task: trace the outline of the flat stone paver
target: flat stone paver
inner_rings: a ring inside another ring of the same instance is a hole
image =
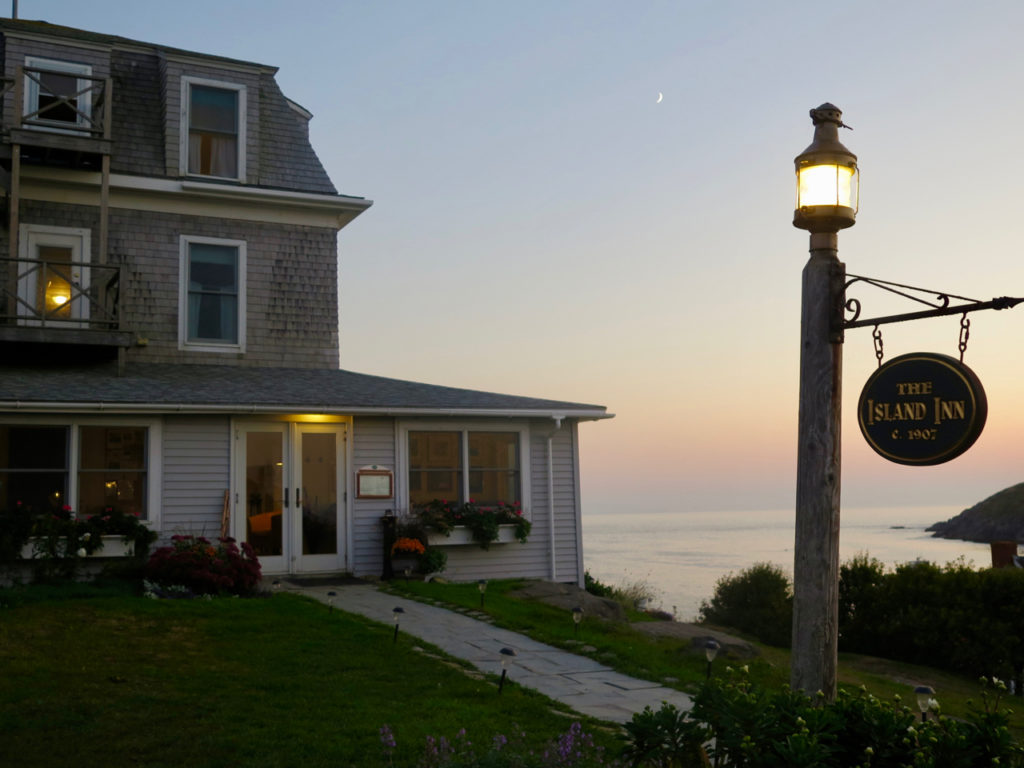
[[[297,586],[282,579],[280,588],[328,603],[327,591],[336,592],[332,605],[341,610],[361,615],[384,624],[394,625],[394,607],[403,608],[399,623],[400,631],[433,644],[452,656],[469,662],[482,672],[501,675],[500,648],[513,648],[518,655],[507,660],[508,679],[566,704],[582,714],[617,723],[624,723],[647,706],[657,709],[663,702],[670,702],[685,712],[693,703],[687,694],[649,681],[636,679],[616,672],[592,659],[576,655],[458,612],[384,593],[371,585],[340,585]]]

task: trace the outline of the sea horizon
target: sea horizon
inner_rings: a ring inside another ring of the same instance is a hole
[[[794,509],[726,511],[667,511],[619,513],[585,512],[583,517],[584,567],[594,578],[613,587],[645,581],[655,594],[652,606],[671,612],[681,622],[696,618],[701,601],[711,599],[717,580],[760,562],[773,563],[792,576],[795,515]],[[840,562],[846,561],[861,553],[877,559],[890,568],[902,563],[923,559],[941,565],[962,558],[980,568],[990,563],[990,545],[934,537],[924,528],[962,512],[963,507],[929,505],[916,507],[863,507],[842,509],[840,527]]]

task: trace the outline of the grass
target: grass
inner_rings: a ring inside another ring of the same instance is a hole
[[[595,618],[584,618],[577,641],[568,612],[542,603],[514,598],[509,595],[522,583],[510,580],[488,582],[484,610],[499,626],[523,632],[541,641],[595,658],[623,673],[655,681],[692,693],[704,682],[707,666],[703,656],[692,652],[680,640],[650,637],[623,625],[610,624]],[[980,686],[977,679],[960,676],[926,667],[855,654],[840,654],[838,672],[839,686],[854,689],[864,687],[878,698],[890,700],[896,695],[916,711],[915,685],[928,684],[935,689],[944,714],[962,718],[968,714],[970,700],[980,700]],[[769,687],[779,687],[789,682],[790,650],[765,645],[745,637],[760,653],[754,660],[730,659],[716,660],[713,668],[716,675],[723,675],[727,666],[747,665],[751,680]],[[475,584],[455,584],[412,582],[391,582],[396,592],[466,609],[480,610],[479,593]],[[1024,739],[1024,712],[1014,712],[1011,718],[1011,729],[1016,739]],[[1020,700],[1008,699],[1004,702],[1013,709]]]
[[[401,634],[393,645],[392,628],[327,608],[309,599],[283,593],[264,600],[151,601],[115,588],[91,592],[82,586],[63,589],[0,589],[0,765],[58,766],[371,766],[386,765],[378,729],[389,723],[397,741],[395,764],[414,764],[428,735],[454,737],[462,727],[479,743],[516,728],[537,748],[567,729],[575,717],[538,695],[512,684],[498,697],[495,680],[468,676],[457,663]],[[613,733],[603,728],[595,737],[610,747],[617,743]]]

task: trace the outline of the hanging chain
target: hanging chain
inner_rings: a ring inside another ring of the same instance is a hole
[[[874,343],[874,351],[878,362],[878,366],[881,368],[883,356],[883,345],[882,334],[879,326],[877,324],[874,328],[872,335]]]
[[[959,341],[958,347],[960,354],[960,362],[962,365],[970,334],[970,321],[965,312],[961,318]]]

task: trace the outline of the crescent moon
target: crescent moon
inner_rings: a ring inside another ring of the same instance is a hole
[[[659,92],[658,95],[658,99],[657,97],[656,103],[661,103],[663,99],[663,93]]]

